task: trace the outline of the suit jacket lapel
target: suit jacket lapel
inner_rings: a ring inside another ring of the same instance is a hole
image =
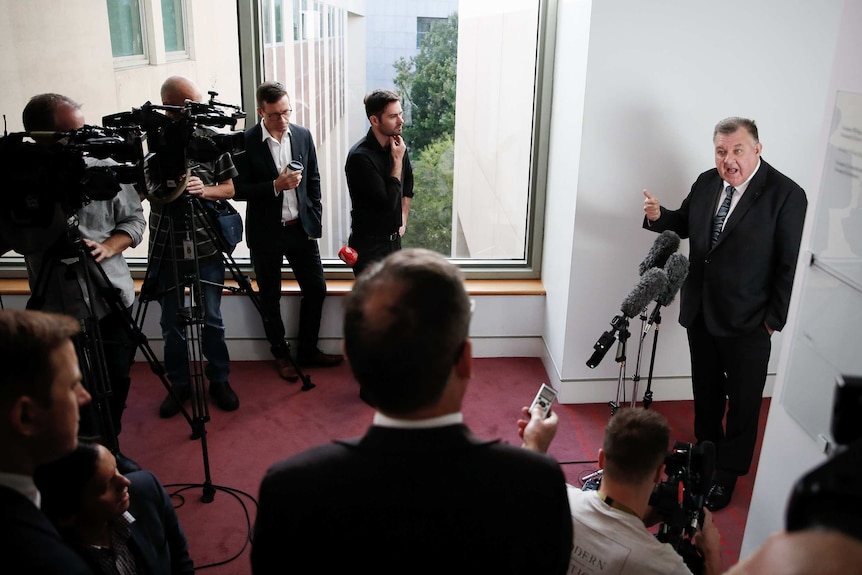
[[[130,527],[131,532],[130,541],[138,551],[138,555],[145,563],[149,573],[158,573],[159,561],[155,554],[152,546],[149,542],[145,533],[142,532],[143,528],[136,520]]]
[[[714,248],[721,244],[724,238],[728,236],[742,219],[748,211],[760,197],[764,190],[767,170],[771,168],[765,161],[761,160],[761,165],[745,192],[729,216],[717,241]]]
[[[269,174],[274,180],[278,175],[277,169],[268,145],[263,139],[263,130],[259,121],[252,135],[252,158],[259,158],[263,163],[264,168]]]

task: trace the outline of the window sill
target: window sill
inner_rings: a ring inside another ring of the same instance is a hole
[[[466,285],[468,293],[473,296],[506,295],[547,295],[542,283],[539,279],[519,280],[507,279],[503,280],[467,280]],[[0,295],[30,295],[28,280],[23,278],[5,278],[0,280]],[[354,280],[327,280],[327,295],[346,295],[352,288]],[[295,280],[283,280],[282,285],[282,295],[300,295],[300,290],[298,284]],[[135,280],[136,292],[140,291],[142,280]],[[228,280],[225,285],[236,286],[236,281]],[[254,288],[257,289],[256,283],[252,282]],[[228,295],[244,295],[242,294],[224,294]]]

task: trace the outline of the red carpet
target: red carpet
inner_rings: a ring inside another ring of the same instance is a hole
[[[270,464],[306,448],[336,438],[360,436],[370,423],[373,411],[358,399],[358,389],[347,367],[307,370],[317,388],[306,392],[278,378],[271,362],[232,362],[231,383],[241,399],[241,409],[225,414],[213,406],[206,430],[211,483],[256,496],[260,480]],[[201,441],[189,441],[190,427],[181,415],[169,420],[158,419],[158,407],[166,393],[159,379],[151,373],[146,363],[137,363],[133,370],[133,382],[120,438],[122,452],[156,474],[164,484],[201,484],[205,479]],[[217,490],[213,503],[201,503],[202,488],[193,487],[174,500],[183,504],[177,511],[189,539],[192,558],[198,567],[239,557],[223,566],[206,569],[206,573],[240,575],[250,572],[248,548],[243,549],[255,511],[253,502],[233,492]],[[539,358],[475,359],[475,372],[464,406],[465,421],[481,437],[496,437],[513,444],[520,444],[515,423],[522,405],[529,405],[540,383],[549,379]],[[561,419],[558,434],[549,452],[561,462],[569,482],[577,485],[579,476],[595,467],[595,463],[564,463],[595,460],[610,410],[605,404],[556,406]],[[725,568],[737,561],[754,479],[754,468],[749,476],[740,479],[731,505],[715,515],[722,537],[722,552]],[[670,419],[674,441],[693,441],[690,401],[661,402],[657,400],[652,407]],[[761,436],[769,401],[765,401],[762,413]],[[249,508],[247,518],[241,502]],[[513,529],[520,523],[514,518]]]

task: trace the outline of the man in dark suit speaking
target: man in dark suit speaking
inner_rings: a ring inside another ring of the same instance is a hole
[[[347,359],[366,399],[377,408],[373,424],[362,438],[318,446],[271,466],[261,484],[252,551],[252,569],[256,575],[271,573],[566,573],[572,544],[572,528],[563,474],[555,460],[539,453],[475,437],[464,424],[460,408],[472,371],[471,343],[468,337],[470,303],[459,270],[442,256],[427,250],[400,250],[375,263],[359,276],[345,303],[344,342]]]
[[[306,128],[289,122],[292,109],[285,87],[277,82],[264,82],[257,89],[257,110],[262,121],[245,131],[245,153],[235,157],[238,171],[235,200],[247,201],[246,236],[258,285],[266,335],[280,376],[290,381],[295,381],[299,378],[289,359],[280,307],[282,261],[286,256],[302,292],[298,330],[297,363],[302,366],[330,367],[343,361],[341,354],[324,354],[317,346],[326,286],[317,240],[322,236],[322,209],[320,179],[316,153],[311,134]]]
[[[687,328],[690,347],[695,414],[695,434],[699,442],[712,441],[717,445],[716,475],[705,505],[714,512],[729,504],[737,477],[748,473],[755,447],[760,406],[767,373],[771,334],[785,326],[807,204],[805,191],[762,159],[757,127],[752,120],[733,117],[718,122],[713,135],[716,168],[700,174],[678,211],[666,210],[650,192],[644,189],[644,227],[658,233],[669,229],[690,240],[690,271],[681,291],[680,323]],[[721,426],[727,409],[726,426]]]

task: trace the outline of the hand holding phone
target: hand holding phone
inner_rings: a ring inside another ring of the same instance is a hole
[[[530,407],[530,413],[538,405],[542,407],[543,413],[546,419],[549,415],[551,410],[551,406],[557,395],[557,391],[543,382]]]

